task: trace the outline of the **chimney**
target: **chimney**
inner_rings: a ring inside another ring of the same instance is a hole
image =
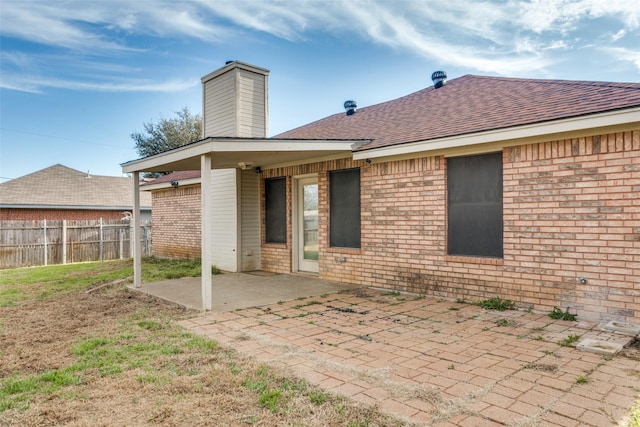
[[[442,87],[446,84],[447,75],[445,71],[434,71],[431,77],[434,84],[434,89],[438,89]]]
[[[352,100],[348,100],[344,102],[344,107],[346,111],[346,115],[348,116],[352,115],[356,113],[357,105],[356,101]]]
[[[224,66],[202,78],[203,102],[203,138],[212,137],[232,137],[263,138],[267,137],[268,129],[268,80],[269,70],[238,61],[227,61]]]

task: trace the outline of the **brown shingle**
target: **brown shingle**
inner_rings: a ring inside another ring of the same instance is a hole
[[[133,205],[133,188],[131,178],[94,175],[72,169],[62,165],[58,164],[52,166],[18,178],[0,184],[0,205],[65,206],[73,206],[87,208],[113,208],[128,207]],[[141,192],[141,207],[151,208],[151,196],[146,192]]]
[[[574,117],[640,106],[640,84],[578,81],[521,79],[466,75],[447,82],[445,86],[437,90],[430,87],[394,100],[358,109],[357,113],[349,116],[344,113],[336,114],[281,134],[275,138],[372,139],[356,151],[453,136]]]
[[[142,185],[152,185],[164,183],[173,181],[177,181],[191,179],[200,178],[201,174],[201,170],[189,170],[185,171],[176,171],[159,177],[149,181]]]

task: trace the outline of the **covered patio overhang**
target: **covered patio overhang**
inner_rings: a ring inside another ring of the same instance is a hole
[[[211,237],[212,225],[212,169],[244,169],[259,168],[264,169],[289,165],[310,163],[326,160],[349,157],[354,149],[369,141],[363,140],[316,140],[253,138],[212,137],[159,154],[121,164],[123,172],[132,174],[134,202],[133,210],[134,270],[134,287],[141,288],[141,258],[142,254],[140,220],[140,172],[163,172],[200,169],[201,173],[201,205],[202,211],[201,236],[201,262],[202,266],[201,285],[203,310],[211,310],[212,298],[212,285],[211,276],[213,245]]]

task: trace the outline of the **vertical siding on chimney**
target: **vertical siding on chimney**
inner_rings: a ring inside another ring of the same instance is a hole
[[[267,133],[266,112],[266,76],[254,73],[244,71],[238,74],[238,136],[246,137],[265,138]]]
[[[203,129],[204,137],[221,136],[236,136],[236,98],[235,94],[236,90],[236,81],[234,73],[230,71],[206,82],[203,86],[203,106],[204,114]]]
[[[231,137],[262,138],[267,137],[267,120],[268,114],[267,101],[267,82],[268,70],[259,68],[243,63],[234,62],[203,78],[203,137]]]

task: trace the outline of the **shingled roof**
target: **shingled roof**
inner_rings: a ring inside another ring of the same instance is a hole
[[[438,89],[430,87],[394,100],[358,109],[354,115],[336,114],[275,136],[274,138],[327,139],[369,139],[372,141],[354,150],[359,151],[408,143],[540,123],[636,107],[640,107],[640,83],[616,83],[579,81],[522,79],[466,75],[448,81],[445,86]]]
[[[133,205],[133,188],[131,178],[123,177],[92,175],[62,165],[57,164],[35,172],[0,184],[0,207],[23,207],[93,209],[111,210],[116,209],[131,209]],[[141,192],[141,206],[147,209],[151,208],[151,195],[146,192]]]
[[[174,181],[187,180],[200,178],[201,174],[201,170],[187,170],[185,171],[177,171],[164,175],[158,177],[152,180],[146,182],[141,186],[149,186],[158,184],[167,183]]]

